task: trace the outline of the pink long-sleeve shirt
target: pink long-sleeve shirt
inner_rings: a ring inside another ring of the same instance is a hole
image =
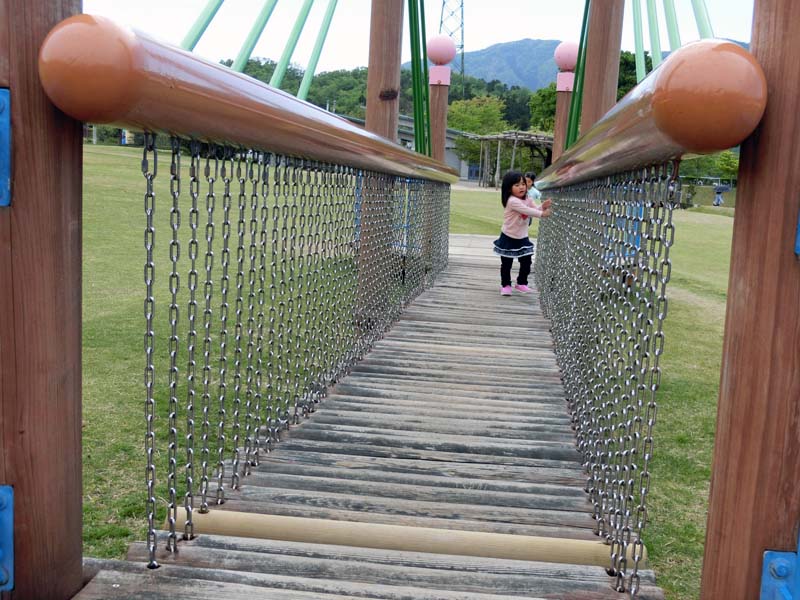
[[[535,206],[532,200],[527,198],[523,199],[512,196],[508,199],[504,212],[504,219],[501,231],[509,237],[517,239],[528,237],[529,217],[541,217],[543,214],[543,210]]]

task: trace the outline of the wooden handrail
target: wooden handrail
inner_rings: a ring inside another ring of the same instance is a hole
[[[39,73],[42,84],[51,101],[66,114],[83,121],[179,135],[379,171],[452,183],[458,179],[456,171],[433,159],[410,151],[328,112],[247,76],[121,26],[104,17],[82,14],[62,21],[47,36],[39,53]]]
[[[763,71],[752,55],[734,43],[722,40],[710,39],[691,43],[672,53],[669,58],[632,90],[537,179],[536,186],[540,189],[555,188],[678,158],[687,154],[704,154],[723,150],[737,145],[754,130],[764,113],[767,97],[767,86]]]

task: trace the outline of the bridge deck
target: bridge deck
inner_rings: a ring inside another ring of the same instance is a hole
[[[546,319],[541,315],[536,294],[499,297],[498,261],[462,243],[451,252],[450,266],[433,288],[422,294],[363,362],[335,386],[317,412],[291,432],[261,463],[219,510],[427,528],[484,532],[596,541],[583,487],[585,479],[575,447]],[[181,544],[177,555],[160,554],[161,569],[147,570],[145,544],[132,544],[128,561],[86,561],[90,571],[99,572],[77,598],[83,600],[149,597],[238,598],[380,598],[385,599],[620,598],[602,567],[205,535]],[[641,598],[663,598],[650,571],[643,572]]]

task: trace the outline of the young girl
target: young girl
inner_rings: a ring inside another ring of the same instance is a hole
[[[551,201],[547,198],[539,208],[527,196],[528,188],[525,177],[518,171],[509,171],[503,177],[501,189],[501,200],[504,207],[504,220],[500,236],[494,243],[494,253],[501,257],[501,296],[508,296],[512,295],[511,270],[514,257],[519,260],[520,268],[514,289],[525,294],[532,291],[528,285],[528,277],[530,273],[533,250],[533,245],[528,237],[529,217],[549,217],[551,213]]]

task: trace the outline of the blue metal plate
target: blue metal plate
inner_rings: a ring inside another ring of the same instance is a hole
[[[13,501],[13,487],[5,485],[0,487],[0,592],[14,589],[14,551],[13,530],[14,524]]]
[[[10,94],[8,89],[0,89],[0,207],[9,206],[11,199],[11,130],[10,107]]]

